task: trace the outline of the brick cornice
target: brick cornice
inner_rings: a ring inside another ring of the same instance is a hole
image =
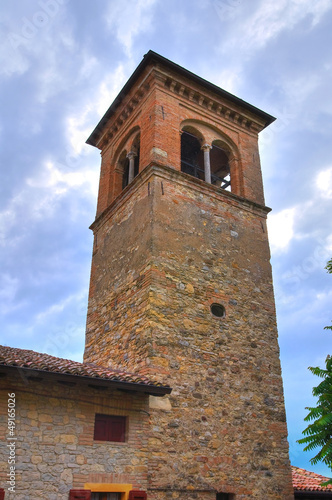
[[[86,142],[100,149],[112,138],[135,108],[150,88],[152,80],[156,80],[158,74],[170,91],[176,93],[191,103],[197,102],[205,110],[211,111],[247,129],[257,133],[273,122],[275,118],[224,90],[154,52],[149,51],[134,72],[89,137]],[[113,120],[111,125],[110,120]]]
[[[127,202],[134,192],[154,175],[166,180],[170,180],[183,185],[201,193],[218,198],[223,201],[230,204],[235,205],[239,208],[256,214],[264,218],[272,209],[213,185],[170,167],[153,162],[145,167],[123,191],[119,195],[95,220],[89,228],[94,231],[104,224],[123,204]]]
[[[192,85],[193,82],[185,82],[185,80],[160,70],[155,70],[156,80],[160,87],[180,99],[182,104],[186,106],[200,108],[205,115],[208,113],[216,116],[218,120],[222,119],[242,129],[256,134],[265,128],[266,123],[232,103],[226,99],[222,99],[212,92],[201,87]]]
[[[144,79],[140,83],[134,92],[128,94],[119,104],[116,98],[107,112],[97,126],[94,132],[90,136],[86,142],[89,144],[94,146],[101,150],[105,148],[118,132],[122,132],[124,126],[133,115],[148,93],[151,88],[153,79],[152,74],[152,70],[150,70]],[[95,139],[95,137],[99,131],[99,137]]]

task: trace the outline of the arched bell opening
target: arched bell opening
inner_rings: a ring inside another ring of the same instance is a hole
[[[119,157],[118,164],[118,168],[121,174],[122,178],[122,189],[123,189],[128,185],[129,167],[129,159],[127,155],[127,151],[125,150],[124,150]]]
[[[231,177],[229,157],[229,152],[221,142],[222,141],[213,141],[210,153],[211,175],[211,183],[226,190],[231,191]]]
[[[122,152],[119,159],[119,165],[122,171],[122,189],[124,189],[127,185],[131,183],[133,179],[137,176],[139,172],[140,152],[140,137],[141,136],[137,135],[132,144],[128,153],[125,151]]]
[[[181,139],[181,171],[188,174],[200,179],[204,180],[204,157],[202,149],[201,150],[202,139],[196,131],[190,127],[186,127],[186,128],[182,130]]]
[[[140,134],[141,133],[137,134],[133,141],[132,145],[131,150],[134,154],[134,176],[135,178],[138,174],[140,170]]]

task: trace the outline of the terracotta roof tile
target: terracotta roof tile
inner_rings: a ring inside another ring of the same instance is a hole
[[[66,359],[55,357],[47,354],[36,352],[32,350],[27,350],[0,345],[0,366],[13,367],[17,367],[27,369],[43,371],[49,373],[94,378],[99,380],[110,381],[121,383],[128,383],[141,385],[149,387],[156,387],[169,389],[169,387],[153,381],[142,375],[136,374],[91,363],[82,363]],[[170,392],[169,390],[164,392]]]
[[[306,470],[298,467],[292,466],[292,476],[293,486],[295,491],[304,491],[325,492],[332,491],[332,484],[325,487],[320,485],[321,483],[327,481],[329,478],[323,476]]]

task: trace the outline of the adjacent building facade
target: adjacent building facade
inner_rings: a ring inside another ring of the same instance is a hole
[[[258,148],[258,133],[271,123],[274,118],[151,51],[144,58],[86,142],[101,150],[101,171],[96,220],[92,225],[94,239],[83,371],[93,366],[98,380],[110,372],[121,373],[116,388],[109,386],[103,396],[82,377],[76,375],[76,389],[66,388],[64,401],[56,404],[61,416],[56,425],[53,399],[48,398],[46,406],[54,417],[44,421],[48,432],[40,432],[40,415],[48,414],[43,402],[43,412],[38,411],[39,392],[22,417],[22,427],[36,425],[31,435],[35,450],[28,460],[27,470],[33,470],[33,460],[48,461],[37,451],[46,438],[50,457],[58,454],[76,466],[60,469],[68,479],[57,498],[125,499],[130,498],[167,499],[172,498],[214,500],[272,499],[289,500],[294,498],[289,457],[266,218],[269,209],[265,206]],[[75,442],[65,442],[60,430],[61,425],[69,425],[72,432],[66,432]],[[130,389],[121,386],[126,376],[135,383]],[[60,391],[54,374],[49,376],[56,383],[55,395]],[[24,393],[22,382],[16,373],[18,386]]]

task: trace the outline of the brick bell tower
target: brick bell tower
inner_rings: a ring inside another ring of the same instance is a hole
[[[274,121],[273,117],[151,51],[144,58],[86,142],[100,149],[102,158],[97,214],[93,224],[94,242],[84,360],[146,374],[171,386],[174,392],[163,400],[151,397],[150,405],[149,474],[148,498],[155,500],[170,498],[215,500],[270,499],[289,500],[293,498],[275,312],[266,218],[269,209],[265,206],[258,148],[258,133]]]

